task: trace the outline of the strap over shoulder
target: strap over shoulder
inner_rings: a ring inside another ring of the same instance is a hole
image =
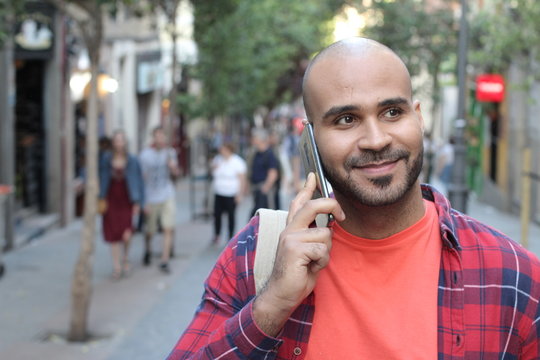
[[[288,214],[288,211],[266,209],[262,208],[257,211],[259,218],[259,224],[257,246],[254,263],[254,276],[256,291],[258,295],[266,284],[273,270],[277,249],[279,242],[279,236],[285,227]]]

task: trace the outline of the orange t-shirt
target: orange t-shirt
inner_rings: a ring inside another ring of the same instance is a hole
[[[335,224],[330,264],[320,272],[315,289],[315,313],[307,351],[307,359],[340,359],[437,359],[437,293],[442,243],[440,237],[437,212],[432,202],[424,201],[426,212],[422,219],[412,226],[386,239],[373,240],[356,237]]]

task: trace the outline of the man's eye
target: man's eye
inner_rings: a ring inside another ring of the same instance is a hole
[[[349,115],[345,115],[337,119],[336,124],[342,125],[346,125],[351,124],[354,120],[354,118],[353,117]]]
[[[384,115],[385,117],[390,118],[395,118],[402,114],[403,112],[401,109],[397,108],[392,108],[388,110],[384,113]]]

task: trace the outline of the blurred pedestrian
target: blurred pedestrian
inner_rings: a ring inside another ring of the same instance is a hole
[[[454,147],[455,141],[454,137],[450,137],[450,139],[446,142],[438,149],[436,159],[436,173],[438,177],[442,182],[447,190],[448,190],[451,183],[454,160]]]
[[[433,163],[434,153],[436,152],[434,148],[434,144],[432,140],[431,134],[425,131],[423,138],[424,155],[423,160],[423,166],[422,171],[420,175],[420,179],[422,183],[430,183],[432,179],[433,167]]]
[[[104,154],[112,150],[112,146],[113,146],[112,142],[112,138],[110,138],[107,136],[101,136],[98,141],[98,161],[100,161]]]
[[[282,147],[286,158],[288,159],[290,168],[290,175],[287,181],[287,189],[294,195],[302,188],[302,179],[305,178],[304,172],[301,164],[299,148],[300,134],[304,125],[300,127],[295,124],[303,119],[296,117],[290,121],[287,134],[283,141]]]
[[[253,154],[249,163],[250,175],[250,184],[253,196],[254,206],[251,213],[252,217],[259,208],[276,208],[274,203],[275,197],[274,198],[275,184],[279,176],[279,163],[271,147],[270,138],[268,132],[263,129],[255,129],[252,134]]]
[[[278,173],[277,178],[274,183],[273,190],[273,205],[271,205],[273,209],[281,209],[281,197],[282,185],[284,174],[284,165],[285,159],[281,150],[282,141],[280,136],[278,132],[274,130],[270,134],[270,147],[273,152],[277,162],[277,169]]]
[[[99,164],[100,190],[99,197],[100,211],[103,215],[103,235],[106,242],[110,244],[113,264],[113,279],[118,279],[123,275],[127,275],[131,272],[128,253],[134,226],[134,220],[138,215],[144,200],[144,191],[142,175],[139,163],[136,157],[128,153],[126,136],[123,131],[116,131],[112,138],[111,150],[103,152]]]
[[[145,223],[146,227],[145,232],[145,249],[143,257],[143,264],[147,266],[151,263],[151,241],[158,228],[158,221],[163,233],[163,245],[160,264],[160,270],[165,273],[170,273],[169,261],[174,239],[174,229],[176,213],[175,196],[175,188],[173,180],[179,176],[180,172],[178,165],[176,150],[168,146],[166,133],[162,127],[157,127],[152,131],[153,142],[151,146],[144,149],[140,155],[140,159],[145,187]]]
[[[219,149],[219,154],[213,159],[211,164],[213,179],[214,203],[214,237],[212,241],[213,244],[218,244],[220,239],[222,219],[223,212],[228,215],[228,234],[230,240],[233,237],[235,228],[235,219],[236,205],[240,203],[245,195],[247,186],[246,173],[247,167],[245,161],[238,155],[234,151],[234,145],[230,142],[224,142]]]

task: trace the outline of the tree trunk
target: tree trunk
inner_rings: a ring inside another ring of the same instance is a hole
[[[177,115],[176,105],[177,99],[177,59],[177,24],[176,19],[178,6],[180,0],[174,0],[171,9],[164,9],[169,12],[167,15],[170,28],[170,33],[172,44],[172,60],[171,75],[172,79],[171,83],[172,87],[169,93],[169,124],[167,124],[169,137],[169,145],[173,145],[175,140],[174,136],[176,128],[177,122],[176,123]]]
[[[92,273],[94,248],[94,244],[96,233],[96,218],[98,191],[97,164],[97,134],[98,100],[97,88],[98,66],[97,62],[93,61],[91,65],[91,72],[92,76],[87,111],[86,148],[86,157],[85,161],[86,169],[86,179],[84,199],[84,227],[82,233],[82,239],[81,248],[78,260],[76,264],[72,282],[72,301],[71,316],[69,338],[72,341],[85,341],[88,337],[87,322],[92,291]]]
[[[68,338],[72,341],[84,341],[88,339],[88,316],[92,291],[92,280],[93,260],[96,232],[96,221],[98,190],[98,130],[98,82],[100,51],[103,27],[100,4],[96,1],[94,14],[88,14],[92,20],[79,24],[84,37],[90,59],[91,74],[90,91],[87,106],[87,118],[85,159],[86,175],[84,201],[84,225],[82,234],[80,254],[76,264],[72,280],[72,298],[70,328]]]
[[[15,186],[15,139],[15,130],[14,105],[12,100],[15,96],[15,74],[13,62],[14,45],[10,33],[4,43],[0,45],[0,85],[0,121],[0,165],[0,184]],[[4,229],[0,228],[0,241],[5,239],[5,243],[0,242],[0,254],[3,246],[7,250],[12,248],[14,244],[14,232],[12,224],[14,223],[14,195],[8,195],[4,203],[0,202],[0,206],[4,206],[3,210],[0,208],[0,216],[4,217],[0,222],[6,225]]]

